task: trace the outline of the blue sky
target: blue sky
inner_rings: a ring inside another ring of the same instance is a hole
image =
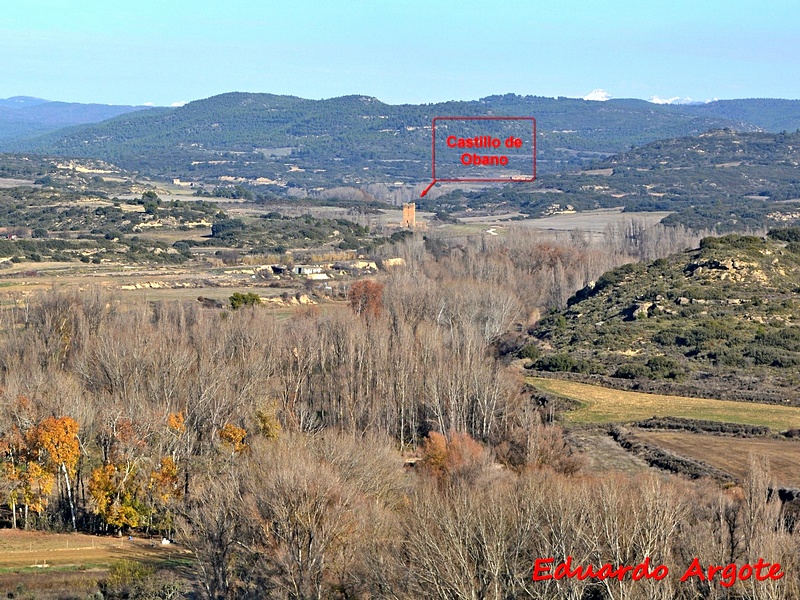
[[[317,99],[363,93],[393,104],[465,99],[505,93],[579,97],[601,87],[617,98],[690,97],[694,99],[762,97],[800,98],[800,3],[793,1],[690,0],[604,1],[549,0],[480,2],[440,0],[317,2],[306,0],[191,0],[102,0],[21,0],[5,3],[0,14],[0,97],[27,95],[65,101],[168,105],[231,91],[271,92]]]

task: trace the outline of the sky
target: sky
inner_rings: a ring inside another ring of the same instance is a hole
[[[22,95],[63,101],[168,106],[232,91],[277,93],[317,99],[353,94],[369,95],[391,104],[470,100],[494,94],[582,97],[600,87],[616,98],[686,97],[696,100],[763,97],[800,99],[800,3],[795,0],[608,0],[408,1],[209,0],[21,0],[5,2],[0,15],[0,98]]]

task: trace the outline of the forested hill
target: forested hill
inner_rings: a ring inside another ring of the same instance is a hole
[[[729,119],[755,125],[768,131],[778,133],[784,131],[791,132],[800,128],[800,101],[796,100],[776,99],[738,99],[736,100],[722,100],[704,104],[684,106],[684,110],[689,114],[708,117]]]
[[[714,230],[721,232],[767,228],[800,222],[800,132],[790,133],[738,132],[728,129],[711,131],[695,136],[656,141],[593,163],[588,170],[550,175],[533,184],[522,184],[472,192],[455,191],[430,201],[426,198],[417,202],[422,209],[444,211],[456,216],[465,216],[467,210],[519,211],[535,217],[571,207],[578,211],[619,206],[629,211],[675,211],[663,221],[667,224],[680,223],[690,228]]]
[[[146,108],[132,106],[57,102],[31,97],[15,97],[0,100],[0,144],[9,144],[24,139],[58,130],[66,127],[103,121],[127,113]]]
[[[607,381],[621,386],[633,384],[640,389],[658,389],[695,395],[800,404],[796,392],[800,379],[800,332],[797,293],[800,288],[800,228],[773,229],[767,238],[732,235],[719,238],[705,238],[698,249],[652,262],[631,264],[612,270],[570,299],[568,308],[545,317],[532,332],[535,347],[544,352],[532,365],[538,370],[575,372],[607,376]],[[529,349],[527,355],[535,359],[535,352]]]
[[[225,176],[274,179],[290,185],[358,184],[376,181],[425,181],[430,175],[430,126],[433,116],[526,115],[538,118],[538,152],[540,173],[554,172],[659,139],[698,134],[711,129],[727,127],[742,131],[756,131],[771,123],[800,126],[800,100],[770,105],[770,119],[744,119],[763,114],[745,101],[735,104],[713,103],[699,107],[659,105],[637,100],[587,101],[576,99],[509,95],[488,97],[475,101],[417,105],[389,105],[369,96],[348,96],[319,101],[269,94],[227,93],[172,109],[164,108],[131,113],[97,124],[80,126],[35,138],[0,144],[1,150],[100,158],[153,176],[211,178]]]

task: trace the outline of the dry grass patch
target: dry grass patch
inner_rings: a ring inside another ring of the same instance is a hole
[[[580,450],[587,461],[585,471],[598,474],[604,476],[611,472],[621,472],[631,475],[635,475],[654,470],[642,459],[624,449],[603,430],[596,428],[590,429],[581,429],[570,432],[570,442]]]
[[[187,240],[204,241],[211,236],[211,227],[203,227],[201,228],[192,228],[188,230],[173,229],[169,228],[156,230],[152,229],[136,233],[142,239],[159,241],[171,245],[178,241]]]
[[[164,569],[190,580],[194,577],[191,552],[179,545],[163,545],[157,540],[93,536],[82,534],[56,534],[32,531],[0,529],[0,594],[4,597],[36,598],[42,600],[54,600],[64,598],[84,597],[97,591],[98,582],[107,577],[110,566],[119,561],[133,561],[151,566],[155,569]]]
[[[684,432],[655,432],[636,430],[636,436],[645,442],[654,444],[674,453],[706,462],[733,475],[741,481],[746,475],[751,455],[768,457],[771,474],[778,485],[786,487],[800,487],[800,471],[796,468],[800,461],[800,442],[786,439],[737,438]]]
[[[578,401],[582,405],[579,409],[565,414],[565,420],[574,423],[608,423],[637,421],[655,416],[664,417],[669,416],[765,426],[777,431],[800,427],[800,408],[766,404],[653,394],[616,390],[598,386],[563,380],[536,378],[527,378],[528,383],[543,391]]]
[[[0,531],[0,571],[34,568],[42,570],[72,566],[107,566],[113,561],[123,559],[142,561],[169,561],[189,552],[185,549],[175,545],[164,546],[152,540],[94,536],[82,534],[53,534],[41,532],[4,529]]]

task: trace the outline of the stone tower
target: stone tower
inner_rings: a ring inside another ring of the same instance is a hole
[[[402,205],[403,213],[403,218],[402,223],[403,227],[411,228],[412,229],[416,227],[415,203],[405,203]]]

